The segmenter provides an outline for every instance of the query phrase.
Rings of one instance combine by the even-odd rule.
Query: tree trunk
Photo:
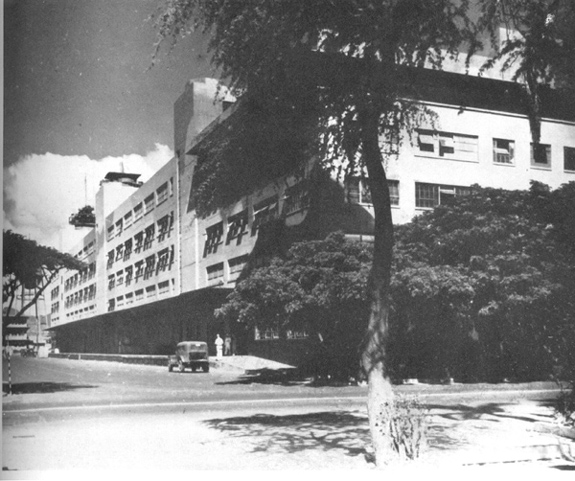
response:
[[[362,154],[367,170],[369,184],[375,216],[373,263],[370,278],[369,292],[371,305],[368,326],[364,339],[362,351],[362,366],[368,380],[368,411],[370,430],[373,444],[376,466],[382,466],[394,461],[398,456],[392,445],[390,418],[394,398],[386,359],[389,330],[388,320],[389,314],[390,284],[393,238],[393,227],[389,191],[379,144],[379,112],[375,110],[361,114],[360,119],[362,126]]]

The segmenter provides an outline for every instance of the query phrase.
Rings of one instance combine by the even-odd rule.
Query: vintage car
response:
[[[179,372],[184,372],[186,368],[190,368],[194,373],[197,368],[201,368],[204,372],[209,372],[209,365],[208,346],[206,342],[194,341],[185,341],[177,344],[175,355],[170,355],[168,362],[168,368],[171,373],[176,366]]]

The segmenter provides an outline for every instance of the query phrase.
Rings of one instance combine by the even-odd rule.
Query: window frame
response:
[[[479,137],[475,135],[443,131],[437,131],[426,129],[417,129],[417,148],[416,155],[441,159],[479,163]],[[464,149],[460,146],[473,145],[473,149]]]
[[[564,146],[563,149],[563,163],[564,171],[569,172],[575,172],[575,145],[574,147],[570,146]],[[568,162],[572,162],[572,168],[568,168]],[[570,152],[569,156],[568,152]],[[569,159],[567,158],[570,157]]]
[[[539,148],[543,149],[544,147],[545,151],[546,162],[543,163],[536,161],[534,149],[534,145],[532,142],[530,145],[530,164],[531,168],[546,170],[551,170],[552,166],[552,149],[551,144],[539,143]]]

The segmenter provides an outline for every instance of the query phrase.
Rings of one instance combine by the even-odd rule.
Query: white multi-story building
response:
[[[288,175],[263,185],[254,183],[254,192],[206,217],[198,216],[190,200],[198,156],[213,135],[221,135],[227,121],[236,111],[227,100],[214,104],[215,81],[191,81],[174,106],[174,148],[176,155],[145,184],[139,185],[136,174],[110,173],[102,183],[96,202],[96,226],[73,253],[87,262],[86,270],[64,274],[52,290],[52,322],[61,350],[87,352],[168,353],[176,342],[186,339],[210,340],[227,327],[215,322],[212,311],[224,301],[246,264],[273,250],[274,244],[288,243],[304,233],[320,237],[339,228],[356,238],[369,237],[373,227],[373,213],[369,193],[360,177],[342,183],[316,175],[313,160],[296,175]],[[443,72],[427,72],[421,79],[419,100],[437,113],[438,123],[435,129],[424,125],[399,147],[399,154],[386,160],[394,222],[403,224],[422,211],[433,208],[447,198],[467,192],[474,185],[512,189],[527,189],[531,181],[540,181],[554,188],[575,179],[575,109],[550,95],[542,121],[541,140],[546,155],[536,161],[533,157],[529,121],[520,102],[518,86],[513,83]],[[280,338],[276,332],[235,332],[240,350],[285,360],[302,353],[302,343]],[[331,182],[331,196],[317,194]],[[276,227],[261,235],[272,219]]]

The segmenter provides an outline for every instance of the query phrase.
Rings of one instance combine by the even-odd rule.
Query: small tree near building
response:
[[[7,326],[12,318],[22,316],[30,307],[34,306],[38,299],[62,269],[79,270],[85,267],[84,263],[68,254],[62,253],[53,248],[39,245],[34,241],[12,231],[3,231],[3,302],[5,313],[3,317],[3,328]],[[26,303],[22,297],[22,302],[17,310],[13,310],[15,300],[24,290],[33,291],[32,297]]]

